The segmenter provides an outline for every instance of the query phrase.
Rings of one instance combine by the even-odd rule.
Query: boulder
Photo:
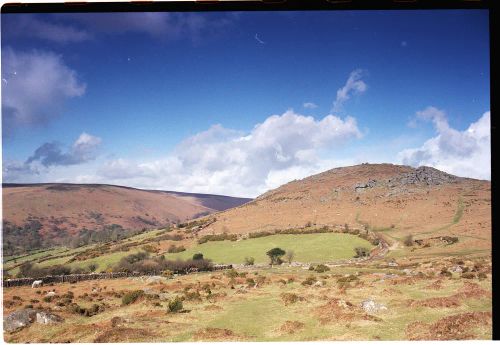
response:
[[[37,312],[30,308],[25,308],[27,309],[18,310],[11,313],[7,316],[4,319],[3,325],[4,329],[8,332],[13,332],[28,326],[36,319]]]
[[[371,299],[367,299],[369,300],[366,300],[361,303],[361,306],[365,312],[370,313],[376,313],[385,310],[387,310],[387,307],[384,305],[376,302]]]
[[[53,291],[49,291],[46,295],[47,297],[51,297],[56,295],[57,294]]]
[[[55,314],[50,313],[46,312],[37,312],[36,315],[36,322],[40,324],[53,324],[63,322],[64,320],[63,318]]]

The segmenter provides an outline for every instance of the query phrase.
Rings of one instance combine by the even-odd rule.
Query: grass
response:
[[[365,247],[369,249],[374,248],[369,242],[354,235],[348,234],[325,233],[323,234],[283,235],[275,235],[259,238],[236,241],[223,241],[209,242],[189,248],[184,252],[173,254],[166,254],[166,257],[172,259],[178,258],[185,259],[191,258],[196,253],[203,253],[204,257],[212,260],[216,263],[230,263],[239,264],[244,263],[244,257],[255,257],[255,263],[267,263],[269,260],[265,253],[269,250],[275,247],[279,247],[285,250],[293,250],[295,253],[294,261],[305,262],[326,262],[351,258],[355,255],[354,247]]]
[[[57,294],[72,290],[79,305],[86,307],[95,302],[85,302],[79,298],[85,292],[90,294],[94,286],[107,287],[107,291],[141,291],[147,289],[155,292],[166,291],[169,301],[184,294],[185,288],[191,287],[192,291],[199,289],[199,285],[217,283],[211,287],[214,294],[224,293],[220,299],[209,300],[202,291],[202,301],[184,300],[185,313],[167,313],[168,301],[162,301],[160,307],[154,307],[147,298],[139,299],[134,303],[123,305],[120,297],[106,296],[105,300],[109,305],[103,312],[91,317],[71,314],[63,310],[55,312],[65,318],[65,322],[49,327],[35,323],[20,332],[4,335],[7,342],[51,342],[78,341],[93,342],[98,335],[115,337],[104,339],[126,342],[215,341],[231,340],[223,338],[199,338],[200,332],[212,329],[231,331],[242,341],[386,340],[406,340],[406,326],[418,320],[428,324],[447,316],[474,311],[491,311],[492,303],[489,297],[462,299],[458,307],[408,307],[407,301],[449,296],[461,289],[466,280],[458,278],[444,279],[441,291],[429,289],[425,287],[439,278],[419,279],[411,284],[402,283],[394,285],[367,274],[359,276],[364,285],[351,288],[345,294],[341,294],[336,283],[337,278],[330,274],[345,274],[354,269],[361,272],[375,271],[379,273],[392,271],[396,272],[402,269],[381,270],[370,266],[362,267],[333,267],[329,273],[320,275],[294,267],[251,268],[246,275],[253,277],[255,273],[266,278],[266,282],[258,288],[248,288],[243,294],[239,291],[245,284],[241,277],[232,290],[230,280],[222,271],[183,276],[147,286],[139,279],[120,279],[105,281],[87,281],[74,284],[54,284]],[[332,298],[341,298],[358,307],[368,297],[387,306],[387,310],[378,314],[380,321],[371,321],[358,317],[352,320],[331,318],[325,324],[320,318],[329,315],[323,306]],[[4,302],[13,300],[14,295],[22,296],[25,305],[32,298],[39,298],[35,290],[26,285],[25,287],[4,289]],[[312,274],[327,283],[324,287],[303,286],[299,283]],[[491,329],[486,323],[473,330],[478,339],[491,339]],[[281,298],[283,292],[294,293],[305,299],[285,306]],[[110,320],[116,316],[134,321],[115,328],[111,327]],[[290,333],[281,331],[280,326],[293,321],[299,322],[300,327]],[[491,291],[491,277],[483,281],[474,280],[481,288]],[[296,281],[284,285],[278,282],[292,276]],[[137,330],[151,331],[154,335],[141,335]],[[9,306],[7,312],[20,308]],[[55,302],[43,303],[47,306],[53,306]],[[388,293],[386,289],[393,290],[397,293]],[[97,295],[104,296],[104,290]]]

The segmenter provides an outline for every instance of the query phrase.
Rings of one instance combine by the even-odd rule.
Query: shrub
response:
[[[470,279],[474,279],[476,277],[474,273],[470,272],[466,272],[461,274],[461,278]]]
[[[247,278],[246,281],[246,282],[249,288],[250,287],[254,287],[256,284],[255,280],[251,278]]]
[[[483,272],[479,272],[481,273],[478,273],[478,277],[481,281],[482,280],[487,278],[487,274]]]
[[[308,270],[313,271],[314,271],[315,267],[312,265],[310,265],[308,269]]]
[[[367,248],[363,247],[356,247],[355,250],[356,255],[353,257],[357,258],[370,256],[369,255],[369,250]]]
[[[410,234],[406,236],[403,241],[404,245],[408,247],[413,246],[414,241],[413,240],[413,236]]]
[[[128,305],[133,303],[140,297],[144,295],[144,291],[142,290],[135,290],[125,294],[122,298],[122,305]]]
[[[148,244],[143,246],[142,245],[142,250],[143,250],[149,253],[155,253],[159,250],[157,248],[152,245]]]
[[[197,253],[195,254],[194,254],[192,259],[195,260],[202,260],[204,258],[202,253]]]
[[[440,275],[443,276],[451,277],[452,275],[453,274],[449,271],[448,270],[447,268],[442,268],[440,272]]]
[[[185,291],[187,292],[184,292],[184,299],[190,301],[195,301],[193,300],[200,301],[202,300],[201,297],[200,293],[197,291],[192,291],[194,292],[189,291]]]
[[[168,311],[172,313],[175,313],[181,311],[183,308],[183,304],[182,300],[178,297],[177,297],[171,301],[169,301],[168,306]]]
[[[222,241],[227,240],[236,241],[237,239],[237,235],[235,234],[222,233],[222,234],[205,235],[198,240],[198,243],[201,244],[205,243],[209,241]]]
[[[165,270],[162,272],[162,276],[169,278],[173,277],[173,272],[169,270]]]
[[[304,280],[301,284],[305,286],[309,286],[314,284],[317,281],[315,277],[314,276],[310,276]]]
[[[168,253],[177,253],[182,252],[186,250],[184,246],[180,245],[181,246],[177,246],[173,244],[169,246],[167,250]]]
[[[268,255],[270,259],[270,263],[271,265],[276,264],[281,264],[282,262],[281,258],[286,252],[280,248],[276,247],[266,252],[266,255]]]
[[[322,273],[330,270],[331,269],[327,266],[323,264],[319,264],[321,265],[316,266],[315,271],[319,273]]]
[[[254,265],[255,259],[252,257],[245,257],[244,262],[244,263],[246,266],[250,266]]]
[[[282,301],[284,302],[285,306],[295,303],[298,301],[299,301],[299,296],[293,293],[282,293],[281,296]]]
[[[266,231],[260,231],[262,232],[257,232],[249,233],[248,236],[250,238],[257,238],[270,236],[275,234],[274,233]]]
[[[229,278],[235,278],[239,276],[239,273],[234,269],[232,269],[228,271],[224,274]]]
[[[350,287],[358,282],[359,282],[359,278],[357,276],[353,275],[349,275],[347,276],[338,278],[337,281],[338,287],[342,289],[349,287]]]

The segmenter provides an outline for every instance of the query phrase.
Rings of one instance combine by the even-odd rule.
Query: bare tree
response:
[[[285,255],[285,257],[288,262],[288,263],[292,263],[293,260],[295,256],[295,254],[293,250],[288,250]]]

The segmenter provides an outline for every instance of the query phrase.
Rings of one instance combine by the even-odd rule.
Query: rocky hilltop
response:
[[[273,190],[267,192],[249,203],[217,214],[216,221],[203,229],[203,233],[216,233],[221,232],[244,233],[311,226],[369,226],[373,229],[388,229],[387,234],[400,239],[409,234],[423,238],[427,236],[464,236],[461,242],[454,248],[470,245],[486,248],[490,246],[491,230],[491,197],[490,182],[459,177],[428,167],[415,168],[389,164],[363,164],[355,166],[336,168],[297,181],[293,181]]]

